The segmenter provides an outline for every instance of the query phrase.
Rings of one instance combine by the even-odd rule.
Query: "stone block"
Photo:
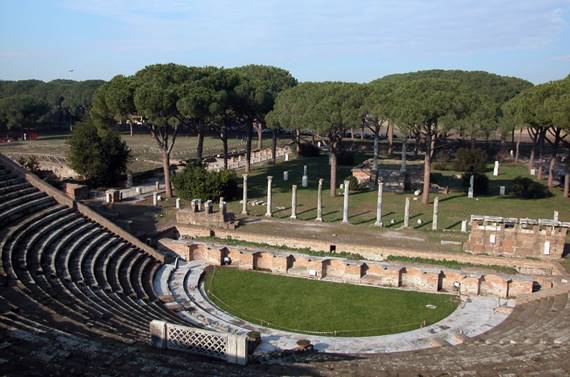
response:
[[[89,188],[85,185],[70,183],[66,183],[65,186],[65,193],[70,197],[75,200],[81,200],[88,199],[89,197]]]
[[[239,269],[244,270],[253,270],[254,268],[254,253],[250,252],[242,251],[240,257]]]

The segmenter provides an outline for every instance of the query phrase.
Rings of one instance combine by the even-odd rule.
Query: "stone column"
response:
[[[265,216],[270,217],[272,217],[272,176],[267,176],[267,208]]]
[[[433,215],[432,226],[432,230],[438,230],[438,226],[439,206],[439,199],[437,196],[434,200]]]
[[[291,214],[290,218],[293,219],[297,219],[296,215],[297,195],[297,185],[292,185],[292,190],[291,209]]]
[[[153,194],[153,205],[156,206],[158,205],[158,195],[155,191]]]
[[[349,193],[349,189],[350,181],[346,180],[344,182],[344,191],[343,212],[343,218],[342,223],[349,223],[348,217],[348,213]]]
[[[323,221],[322,216],[322,195],[323,181],[324,181],[321,177],[318,182],[318,186],[317,203],[317,214],[316,221],[322,222]]]
[[[247,204],[247,182],[248,176],[247,174],[243,174],[243,196],[242,211],[241,213],[245,215],[248,215]]]
[[[302,184],[301,184],[304,188],[308,187],[308,178],[307,165],[304,165],[304,170],[302,178]]]
[[[155,183],[155,190],[158,191],[160,190],[160,183],[161,182],[157,181]]]
[[[468,190],[468,198],[473,198],[474,196],[474,175],[471,175],[470,180],[470,186]]]
[[[409,227],[410,211],[410,199],[407,197],[406,196],[405,203],[404,224],[403,226],[404,228],[408,228]]]
[[[288,181],[289,175],[288,176],[288,171],[283,171],[283,181]]]
[[[382,220],[382,215],[383,195],[383,187],[384,183],[379,181],[378,186],[377,206],[376,209],[376,219],[375,226],[380,227],[384,226],[383,225]]]
[[[557,222],[559,221],[559,213],[558,211],[554,211],[553,218],[554,221]]]
[[[461,225],[461,232],[466,233],[467,231],[467,220],[462,220]]]
[[[180,198],[176,198],[176,209],[180,209],[181,207],[181,200]]]

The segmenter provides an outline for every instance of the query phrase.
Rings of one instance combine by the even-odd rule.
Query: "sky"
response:
[[[0,79],[109,79],[118,74],[130,75],[149,64],[172,62],[192,66],[212,65],[230,67],[248,64],[274,65],[287,69],[301,81],[349,81],[366,82],[388,74],[438,68],[446,69],[483,70],[503,75],[516,76],[537,83],[564,78],[570,74],[570,0],[257,0],[0,0]]]

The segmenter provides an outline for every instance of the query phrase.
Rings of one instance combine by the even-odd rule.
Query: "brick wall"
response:
[[[431,267],[394,265],[388,263],[368,261],[355,261],[337,258],[316,257],[270,251],[260,251],[242,250],[235,248],[209,246],[203,243],[195,243],[190,246],[192,257],[206,261],[219,260],[226,252],[232,259],[232,266],[247,270],[261,270],[278,274],[291,275],[307,278],[330,279],[349,283],[391,287],[402,287],[427,292],[455,292],[454,283],[459,283],[459,293],[470,295],[492,295],[500,297],[514,297],[532,293],[533,283],[532,277],[491,274],[468,273],[459,270],[439,269]],[[543,286],[547,288],[546,279],[540,276]]]
[[[482,223],[474,221],[472,224],[471,231],[468,242],[465,247],[466,250],[475,254],[488,254],[496,256],[523,257],[532,257],[544,259],[559,259],[562,257],[567,233],[567,228],[533,225],[523,227],[519,224],[507,228],[502,224],[496,224]]]
[[[556,262],[548,260],[534,260],[519,258],[508,258],[496,256],[473,255],[465,253],[448,253],[405,249],[383,245],[372,246],[354,243],[335,242],[337,251],[348,251],[363,255],[366,259],[382,261],[390,255],[426,258],[444,260],[453,260],[464,263],[506,266],[516,268],[522,273],[556,275],[565,274],[565,270]],[[222,229],[215,229],[215,236],[221,238],[230,238],[245,241],[268,244],[277,247],[285,245],[291,248],[308,248],[315,251],[329,252],[331,243],[315,239],[278,237],[278,235],[263,235],[251,232]],[[210,229],[186,225],[182,226],[178,225],[177,230],[182,235],[193,237],[206,237],[211,235]]]

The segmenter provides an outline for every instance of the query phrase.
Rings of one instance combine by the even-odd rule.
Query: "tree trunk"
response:
[[[300,147],[300,132],[297,128],[295,131],[295,137],[296,151],[297,157],[299,157]]]
[[[257,149],[260,150],[263,148],[263,128],[261,123],[257,122],[256,131],[257,129],[257,139],[258,137],[257,144]]]
[[[365,131],[364,127],[361,127],[360,132],[360,136],[361,140],[364,140],[364,138],[365,134],[364,136]]]
[[[277,131],[278,130],[274,129],[272,131],[272,162],[274,166],[276,163],[276,157],[277,139]]]
[[[422,203],[425,205],[429,204],[429,196],[431,184],[430,177],[431,179],[431,160],[430,151],[426,150],[426,152],[424,160],[424,179],[422,197]]]
[[[228,168],[228,152],[227,133],[227,126],[224,124],[222,127],[222,135],[223,149],[224,169],[225,170],[229,169]]]
[[[351,139],[353,142],[355,138],[354,135],[354,128],[351,128]]]
[[[389,156],[391,156],[393,152],[393,138],[394,134],[393,130],[394,128],[393,124],[389,123],[388,122],[387,128],[388,150],[387,152]]]
[[[550,191],[553,187],[554,176],[554,172],[556,165],[556,160],[557,156],[556,155],[556,151],[553,151],[553,154],[551,158],[550,157],[548,176],[548,181],[547,186]]]
[[[337,161],[336,152],[331,146],[329,154],[330,168],[330,196],[335,198],[336,194],[336,187]]]
[[[567,198],[569,196],[570,190],[570,170],[567,170],[565,175],[564,186],[563,197]]]
[[[421,135],[418,132],[415,136],[414,156],[415,159],[417,159],[419,154],[420,140]]]
[[[540,180],[544,179],[544,150],[545,136],[546,130],[540,132],[538,141],[539,153],[539,163],[540,163],[538,171],[538,179]]]
[[[518,134],[515,148],[515,163],[517,163],[519,159],[520,145],[521,139],[522,129],[520,129]]]
[[[197,160],[199,164],[201,164],[203,159],[203,154],[204,134],[204,126],[200,123],[198,130],[197,138],[198,136],[197,145]]]
[[[172,190],[170,178],[170,155],[166,149],[163,149],[162,152],[163,172],[164,176],[165,194],[167,198],[171,198],[172,196]]]
[[[129,122],[130,131],[130,135],[132,138],[133,134],[133,127],[132,122]]]
[[[247,129],[246,144],[246,159],[245,172],[246,174],[250,173],[251,159],[252,142],[253,124],[249,122],[248,123]]]

